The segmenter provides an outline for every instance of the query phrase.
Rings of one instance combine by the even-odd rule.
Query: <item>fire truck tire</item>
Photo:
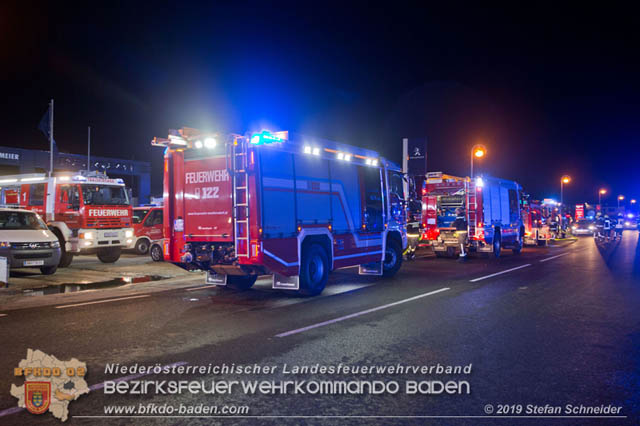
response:
[[[495,258],[499,258],[501,253],[501,237],[499,233],[498,234],[494,235],[493,244],[493,254]]]
[[[150,249],[150,256],[153,261],[158,262],[162,261],[164,260],[163,249],[159,244],[153,244]]]
[[[44,266],[40,268],[41,273],[44,275],[51,275],[55,273],[58,267],[57,265],[52,265],[54,266]]]
[[[442,258],[446,257],[446,253],[441,251],[435,251],[435,253],[436,257],[441,258]]]
[[[239,276],[227,275],[227,282],[226,287],[235,290],[247,290],[251,288],[255,283],[257,279],[257,275]]]
[[[136,242],[135,246],[135,250],[137,254],[144,255],[148,253],[150,245],[149,241],[145,238],[141,238]]]
[[[547,245],[547,241],[543,239],[539,239],[538,241],[537,239],[537,245],[540,246],[545,246]]]
[[[120,257],[121,253],[121,247],[108,247],[106,248],[102,248],[98,249],[97,256],[99,260],[103,263],[113,263],[117,261]]]
[[[520,233],[517,238],[516,245],[512,250],[513,253],[516,254],[520,254],[523,248],[524,244],[523,240],[522,233]]]
[[[323,248],[317,244],[312,244],[304,249],[302,257],[299,280],[300,287],[298,293],[303,296],[314,296],[320,294],[324,289],[328,280],[329,268],[328,256]]]
[[[383,263],[383,276],[388,277],[395,275],[400,268],[402,264],[402,250],[400,245],[397,240],[393,239],[389,239],[386,246],[385,253],[385,257]]]
[[[61,256],[58,265],[59,268],[64,268],[69,267],[72,262],[73,258],[73,254],[66,252],[66,243],[64,238],[61,233],[57,228],[52,231],[58,239],[61,247]]]

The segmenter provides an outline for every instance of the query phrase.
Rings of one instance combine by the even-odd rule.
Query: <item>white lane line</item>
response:
[[[111,380],[113,382],[124,382],[132,380],[138,378],[157,373],[151,372],[147,372],[149,373],[131,375],[118,378]],[[2,417],[20,412],[26,409],[22,407],[11,407],[11,408],[0,410],[0,417]],[[170,364],[160,367],[161,369],[169,368],[186,365],[189,363],[184,361]],[[102,382],[93,385],[88,388],[92,391],[104,388],[106,382]]]
[[[523,265],[506,270],[492,274],[474,279],[469,281],[471,282],[475,282],[490,278],[520,269],[531,266],[531,264],[527,264]]]
[[[540,260],[540,262],[544,262],[563,256],[569,254],[569,252],[566,252],[561,254],[553,256]]]
[[[210,288],[214,288],[219,286],[217,285],[213,284],[215,285],[207,285],[196,287],[186,289],[186,291],[195,291]]]
[[[134,299],[150,297],[147,293],[146,295],[142,295],[125,297],[103,300],[73,304],[57,306],[54,308],[58,309],[62,309],[80,306],[91,305],[95,304],[108,303],[117,301]]]
[[[450,288],[441,288],[441,289],[422,294],[395,302],[369,309],[333,319],[311,325],[301,328],[277,334],[275,337],[284,337],[327,325],[353,318],[370,313],[388,308],[412,301],[445,291],[450,290]]]
[[[8,315],[6,314],[0,314],[0,317],[4,317]]]

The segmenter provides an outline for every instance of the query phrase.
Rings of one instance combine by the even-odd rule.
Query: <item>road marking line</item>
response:
[[[301,328],[277,334],[275,337],[284,337],[327,325],[353,318],[370,313],[388,308],[412,301],[445,291],[450,290],[450,288],[441,288],[441,289],[422,294],[395,302],[351,314],[311,325]]]
[[[152,371],[148,373],[131,375],[118,378],[109,381],[111,382],[119,382],[128,381],[145,376],[155,374],[159,374]],[[6,409],[0,411],[0,417],[2,417],[20,412],[26,409],[22,407],[13,407]],[[93,391],[104,388],[106,382],[102,382],[90,386],[89,389]],[[162,366],[162,369],[169,367],[188,365],[188,362],[178,362]]]
[[[57,306],[54,308],[61,309],[74,307],[88,305],[106,303],[124,300],[143,298],[150,297],[150,294],[134,296],[125,297],[103,300],[73,304]]]
[[[0,314],[0,317],[4,317],[8,315],[6,314]]]
[[[215,285],[208,285],[191,288],[186,289],[186,291],[195,291],[210,288],[214,288],[219,286],[217,285],[213,284]]]
[[[474,279],[470,280],[470,282],[475,282],[490,278],[520,269],[530,266],[532,265],[530,264],[526,264],[524,265],[523,265],[506,270],[492,274]]]
[[[569,254],[569,252],[566,252],[561,254],[553,256],[540,260],[540,262],[544,262],[563,256]]]

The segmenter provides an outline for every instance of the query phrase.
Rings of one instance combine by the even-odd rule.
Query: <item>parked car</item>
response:
[[[624,224],[624,229],[627,230],[637,230],[638,228],[638,223],[636,218],[632,216],[633,217],[626,217]]]
[[[154,206],[148,206],[146,207],[137,207],[133,209],[133,223],[135,243],[135,249],[137,253],[143,255],[148,253],[153,241],[159,240],[163,238],[163,211],[162,207]]]
[[[7,258],[7,265],[11,268],[39,268],[43,274],[48,275],[56,272],[61,256],[61,247],[57,236],[49,230],[46,224],[38,214],[29,210],[9,208],[0,208],[0,256]]]
[[[574,223],[571,228],[572,234],[577,236],[582,235],[587,235],[591,236],[594,235],[596,228],[595,224],[591,221],[586,219],[581,219]]]

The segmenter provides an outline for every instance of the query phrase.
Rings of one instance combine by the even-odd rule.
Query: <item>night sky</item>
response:
[[[47,141],[36,127],[51,97],[56,101],[55,135],[61,152],[86,153],[86,127],[91,124],[94,154],[148,160],[155,163],[154,192],[160,192],[162,149],[149,147],[152,136],[166,136],[168,129],[187,126],[216,131],[242,133],[263,128],[284,129],[379,150],[385,156],[400,162],[402,137],[427,137],[429,170],[468,175],[469,148],[481,140],[490,150],[478,169],[500,177],[516,179],[535,197],[559,197],[559,176],[569,173],[574,181],[565,190],[566,202],[595,201],[598,187],[606,186],[611,194],[640,198],[639,144],[640,130],[639,14],[622,6],[587,9],[586,3],[564,11],[556,6],[505,9],[458,5],[449,10],[431,8],[396,10],[390,8],[316,2],[314,8],[266,2],[262,5],[240,2],[176,3],[172,5],[119,2],[117,6],[64,7],[62,2],[49,2],[40,6],[0,5],[0,60],[2,145],[47,149]]]

